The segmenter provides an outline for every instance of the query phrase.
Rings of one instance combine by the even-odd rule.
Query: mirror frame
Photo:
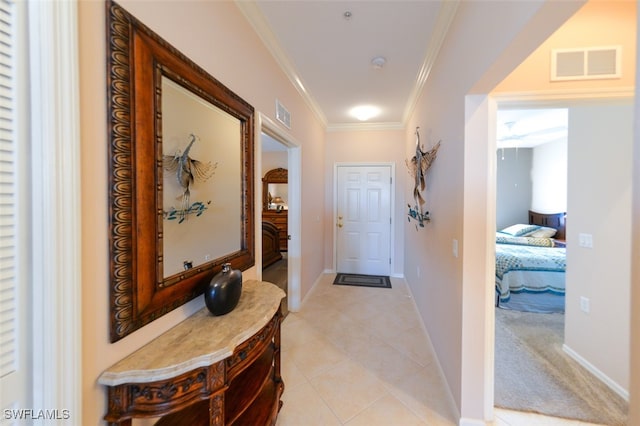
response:
[[[233,269],[245,270],[255,265],[254,182],[254,108],[222,84],[114,2],[109,0],[106,2],[107,36],[108,135],[109,145],[110,293],[111,342],[115,342],[159,317],[200,295],[214,274],[220,271],[223,263],[231,263]],[[240,121],[239,149],[241,149],[241,207],[241,234],[239,238],[239,250],[166,278],[163,275],[163,198],[161,82],[163,75]]]

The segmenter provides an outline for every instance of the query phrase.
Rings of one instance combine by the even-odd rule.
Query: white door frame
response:
[[[270,135],[287,147],[288,159],[288,233],[290,237],[287,254],[288,262],[288,287],[287,291],[288,301],[288,310],[294,312],[300,310],[301,298],[301,147],[295,138],[281,128],[278,124],[263,113],[258,112],[256,123],[255,169],[262,172],[262,162],[261,158],[262,146],[262,133]],[[262,216],[262,208],[255,208],[256,273],[258,280],[262,280],[262,234],[261,230]],[[262,206],[262,178],[261,173],[255,173],[255,206]]]
[[[81,265],[82,261],[81,236],[80,133],[78,36],[77,31],[77,2],[28,2],[30,70],[39,70],[31,76],[31,91],[32,204],[40,207],[33,209],[32,283],[33,357],[33,409],[67,409],[73,423],[82,422],[82,340]]]
[[[396,180],[395,163],[391,162],[335,162],[333,170],[333,216],[332,220],[333,230],[333,241],[332,272],[337,272],[337,219],[338,193],[338,167],[372,167],[387,166],[391,168],[391,176],[392,182],[390,192],[390,210],[391,219],[389,247],[390,249],[389,254],[391,259],[390,268],[390,276],[395,270],[395,258],[394,254],[395,240],[395,194]]]

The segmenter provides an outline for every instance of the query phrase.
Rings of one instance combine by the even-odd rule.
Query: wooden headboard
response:
[[[546,214],[538,213],[533,211],[529,211],[529,224],[531,224],[549,227],[557,229],[557,233],[553,238],[560,240],[565,240],[566,224],[566,212],[550,214]]]

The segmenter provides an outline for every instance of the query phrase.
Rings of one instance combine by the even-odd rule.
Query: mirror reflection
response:
[[[267,210],[288,210],[288,204],[287,199],[288,189],[287,184],[279,183],[269,183],[267,196],[268,197]]]
[[[242,216],[241,181],[241,148],[237,142],[242,129],[240,121],[164,76],[162,82],[163,223],[163,262],[164,278],[174,275],[240,249],[238,237],[241,233],[241,222],[237,219]]]

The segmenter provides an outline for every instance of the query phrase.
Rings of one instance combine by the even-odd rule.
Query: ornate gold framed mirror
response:
[[[254,265],[254,196],[253,181],[254,111],[252,107],[114,2],[107,1],[108,46],[108,87],[110,182],[110,266],[111,342],[116,341],[199,295],[213,275],[228,261],[234,269],[245,270]]]

